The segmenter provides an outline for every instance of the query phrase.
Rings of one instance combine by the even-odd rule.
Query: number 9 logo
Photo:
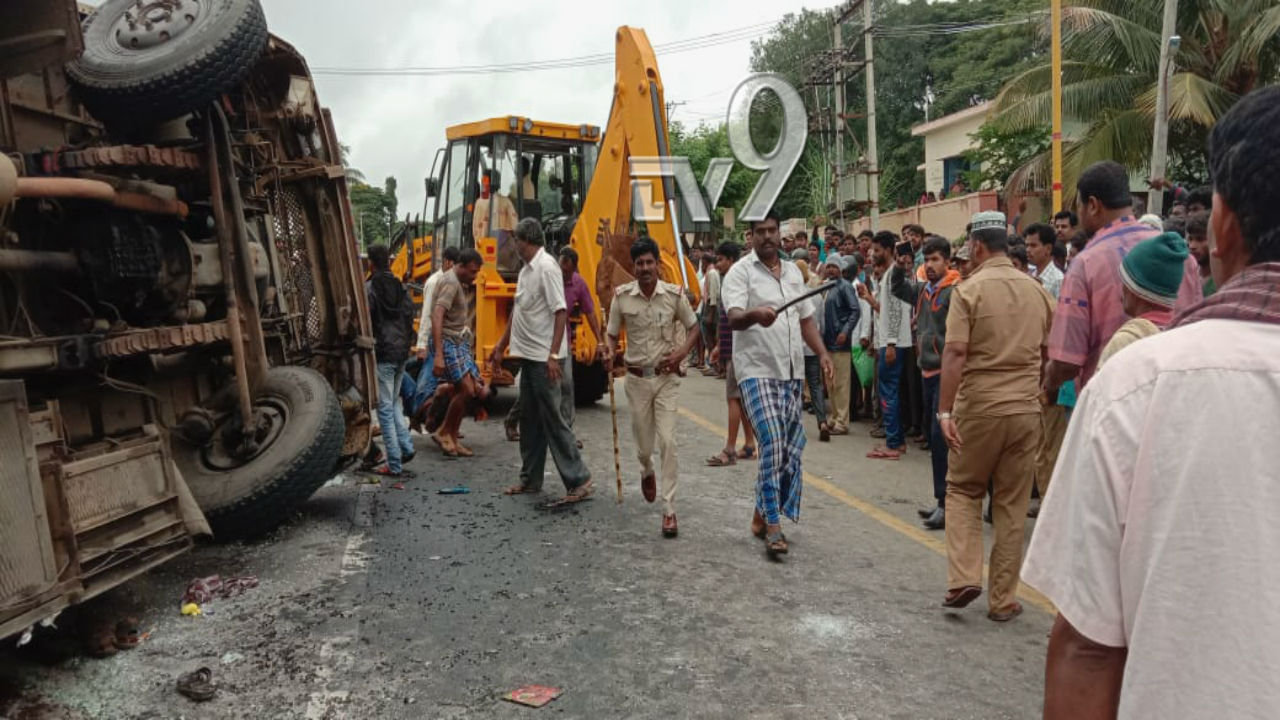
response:
[[[807,114],[802,100],[798,93],[781,75],[774,73],[759,73],[746,78],[736,89],[729,103],[727,122],[727,133],[730,147],[736,159],[747,167],[763,173],[744,206],[742,220],[749,222],[762,220],[773,206],[802,155],[807,141]],[[767,88],[780,98],[783,114],[782,129],[776,145],[768,153],[760,154],[753,144],[750,133],[750,108],[756,97]]]

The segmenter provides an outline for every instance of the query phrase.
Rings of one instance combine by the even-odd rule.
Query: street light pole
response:
[[[1167,169],[1167,145],[1169,118],[1169,78],[1173,61],[1173,56],[1180,44],[1180,37],[1176,34],[1177,0],[1165,0],[1162,29],[1162,41],[1157,80],[1157,92],[1150,172],[1150,180],[1164,179]],[[1150,190],[1148,196],[1148,212],[1162,216],[1163,204],[1163,187]]]

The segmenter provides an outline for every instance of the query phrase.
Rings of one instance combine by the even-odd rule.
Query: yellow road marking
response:
[[[938,538],[907,522],[871,502],[852,494],[829,481],[805,471],[803,480],[808,485],[933,551],[945,557],[946,553],[945,543]],[[1017,595],[1024,601],[1050,614],[1056,614],[1056,608],[1048,598],[1024,583],[1020,583]],[[685,418],[711,432],[721,436],[727,435],[726,428],[682,406],[679,411]],[[988,566],[984,561],[983,568],[984,579],[988,572]]]

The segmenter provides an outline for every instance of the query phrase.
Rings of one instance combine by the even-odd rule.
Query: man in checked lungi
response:
[[[428,385],[446,382],[452,385],[453,391],[443,423],[432,437],[447,457],[472,457],[473,452],[461,444],[458,439],[461,421],[469,403],[482,392],[480,372],[474,360],[474,281],[484,261],[475,249],[463,249],[453,269],[442,273],[434,292],[431,327],[431,346],[428,353],[430,366],[424,365],[422,372],[431,374]],[[432,395],[436,388],[428,387]]]
[[[779,215],[772,210],[761,220],[751,222],[750,237],[753,251],[734,264],[722,282],[722,300],[733,331],[733,361],[745,409],[758,438],[760,457],[752,533],[765,540],[768,553],[775,560],[789,549],[780,527],[781,514],[798,523],[803,479],[801,455],[806,442],[801,417],[804,364],[802,342],[816,354],[828,383],[832,380],[833,366],[813,318],[814,304],[803,300],[780,313],[777,309],[808,290],[797,266],[780,258]]]

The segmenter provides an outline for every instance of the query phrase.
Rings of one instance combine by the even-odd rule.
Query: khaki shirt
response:
[[[1042,347],[1046,346],[1054,311],[1054,300],[1038,281],[1015,268],[1007,257],[996,257],[986,261],[967,279],[956,285],[952,293],[946,329],[946,343],[968,343],[968,351],[954,407],[957,416],[1002,416],[1040,412],[1039,400],[1042,357]]]
[[[627,365],[652,368],[656,366],[682,342],[683,335],[679,331],[676,321],[687,331],[698,323],[687,297],[679,286],[659,281],[651,298],[646,298],[636,280],[620,286],[611,305],[607,330],[610,336],[617,337],[625,324],[627,343],[624,358]]]

